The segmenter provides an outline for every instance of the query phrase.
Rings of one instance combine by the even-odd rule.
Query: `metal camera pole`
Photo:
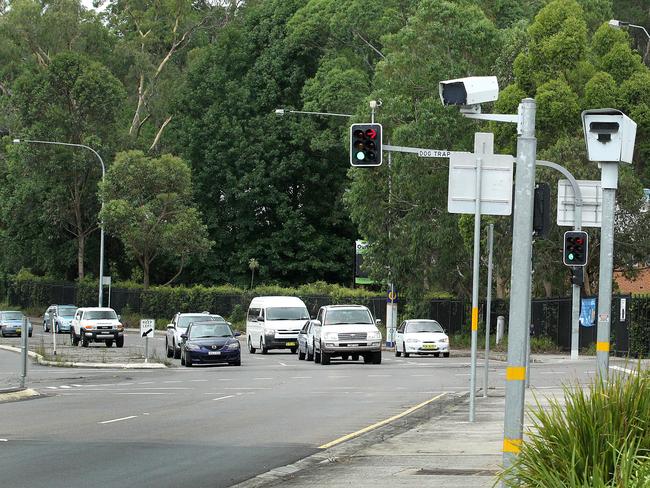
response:
[[[517,142],[517,163],[515,185],[511,279],[510,294],[510,315],[508,335],[508,365],[506,371],[506,388],[503,453],[504,468],[508,468],[512,464],[522,445],[524,415],[526,364],[526,337],[529,333],[531,289],[531,267],[533,220],[533,207],[536,160],[536,148],[535,127],[536,101],[527,97],[521,103],[519,109],[520,121],[519,134]]]
[[[597,334],[597,372],[604,381],[608,376],[610,343],[611,305],[613,262],[614,226],[617,182],[618,178],[618,162],[602,162],[601,176],[602,192],[602,217],[601,232],[598,307]]]

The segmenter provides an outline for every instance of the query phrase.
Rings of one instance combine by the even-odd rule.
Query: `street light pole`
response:
[[[89,146],[81,144],[68,143],[53,141],[32,140],[24,139],[14,139],[13,144],[27,143],[34,144],[57,145],[63,146],[84,148],[92,152],[98,159],[101,165],[102,171],[102,182],[104,182],[105,176],[105,165],[99,153]],[[100,247],[99,270],[98,301],[98,306],[103,307],[103,275],[104,253],[104,227],[103,220],[100,219]],[[104,199],[102,195],[101,202],[101,210],[104,210]]]
[[[349,114],[322,112],[303,111],[281,108],[277,108],[274,113],[279,116],[282,116],[288,113],[293,114],[319,115],[322,116],[332,116],[345,117],[349,118],[353,116]]]
[[[643,58],[644,63],[646,62],[648,55],[650,51],[650,35],[645,27],[614,19],[610,19],[608,23],[612,28],[621,29],[625,27],[630,28],[634,28],[643,31],[647,39],[646,45],[646,49]]]

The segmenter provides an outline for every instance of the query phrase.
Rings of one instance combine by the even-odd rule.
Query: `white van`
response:
[[[271,349],[290,349],[292,353],[296,353],[298,346],[297,338],[301,329],[310,318],[306,305],[300,298],[287,296],[254,297],[249,306],[246,324],[246,331],[248,348],[250,353],[254,353],[259,348],[264,355]]]

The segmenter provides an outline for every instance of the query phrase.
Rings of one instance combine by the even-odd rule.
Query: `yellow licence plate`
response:
[[[437,345],[433,344],[423,344],[422,347],[422,349],[426,349],[433,350],[437,349]]]
[[[286,345],[289,346],[296,346],[296,343],[294,342],[287,342]]]

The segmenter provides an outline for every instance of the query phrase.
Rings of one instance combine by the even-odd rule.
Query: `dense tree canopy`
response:
[[[522,97],[535,97],[538,107],[537,130],[539,157],[565,165],[580,179],[599,179],[598,167],[586,160],[579,113],[586,108],[611,107],[621,109],[639,124],[634,164],[621,170],[616,241],[616,266],[631,273],[647,260],[650,248],[648,213],[641,212],[643,187],[650,187],[650,95],[649,45],[638,29],[614,29],[606,23],[612,18],[650,27],[650,10],[642,0],[441,0],[377,0],[371,17],[365,0],[132,1],[103,0],[101,12],[85,9],[78,0],[12,0],[0,3],[0,148],[0,237],[4,250],[0,270],[12,273],[24,267],[57,278],[73,278],[96,272],[100,196],[106,197],[107,257],[119,278],[143,278],[147,283],[184,282],[250,284],[252,259],[256,283],[352,282],[354,239],[369,240],[366,268],[378,283],[392,282],[415,299],[436,292],[467,295],[471,282],[472,217],[447,214],[447,160],[384,153],[384,166],[370,170],[349,169],[347,146],[349,122],[370,119],[369,100],[381,100],[375,119],[384,125],[384,141],[391,144],[454,150],[472,150],[474,131],[494,131],[497,152],[515,154],[515,127],[469,121],[439,103],[438,81],[461,76],[497,74],[501,88],[500,100],[483,110],[514,114]],[[548,239],[535,242],[536,294],[559,295],[568,291],[567,269],[558,264],[561,229],[554,226]],[[510,219],[484,218],[495,224],[497,296],[507,296],[510,268]],[[9,144],[14,137],[89,145],[102,155],[110,175],[100,194],[100,166],[92,152],[77,148]],[[145,222],[168,204],[175,209],[160,228]],[[555,188],[559,175],[540,168],[538,178]],[[597,277],[595,259],[587,269],[591,289]],[[598,255],[598,231],[593,229],[591,255]],[[291,111],[338,113],[347,116],[313,116]],[[189,232],[195,239],[178,239]]]

